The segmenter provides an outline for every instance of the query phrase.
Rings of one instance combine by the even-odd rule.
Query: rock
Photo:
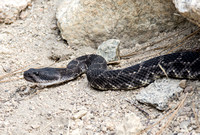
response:
[[[18,18],[19,18],[21,11],[25,10],[27,7],[28,6],[31,4],[31,0],[1,0],[0,3],[0,23],[4,23],[8,24],[12,23]]]
[[[76,129],[72,131],[71,134],[72,135],[81,135],[82,133],[80,129]]]
[[[183,89],[179,87],[179,80],[169,79],[163,78],[165,79],[161,79],[157,80],[153,83],[148,86],[139,92],[137,96],[136,94],[136,99],[140,102],[142,103],[149,104],[152,106],[156,107],[159,110],[163,111],[167,109],[168,108],[168,104],[169,100],[173,98],[174,96],[183,91]]]
[[[199,27],[200,25],[200,4],[199,0],[173,0],[173,1],[175,5],[175,6],[181,14],[182,15],[188,19],[190,21],[198,25]]]
[[[101,0],[103,1],[95,0],[63,0],[58,7],[56,15],[57,21],[58,26],[61,32],[62,37],[71,45],[82,46],[90,46],[96,49],[102,42],[112,38],[121,40],[122,46],[132,46],[137,43],[142,43],[155,36],[160,32],[173,28],[180,24],[183,20],[183,17],[174,15],[176,11],[173,2],[170,0],[165,1],[155,0],[149,1],[143,0],[139,1],[127,0],[116,0],[114,3],[110,0]]]
[[[103,57],[104,57],[107,62],[116,61],[120,59],[120,55],[119,57],[120,53],[119,48],[120,40],[113,39],[109,39],[111,40],[108,40],[104,42],[98,47],[97,54],[102,56]]]
[[[31,124],[31,128],[36,129],[40,127],[40,124],[38,122],[34,122]]]
[[[186,88],[187,84],[187,82],[186,84],[187,80],[181,80],[179,84],[180,87],[184,89]]]
[[[6,73],[10,73],[11,71],[11,67],[7,65],[1,65],[3,69]]]
[[[189,130],[186,128],[190,125],[191,121],[187,120],[183,121],[180,123],[180,128],[182,129]]]
[[[184,90],[184,92],[188,92],[189,93],[193,91],[194,91],[194,87],[192,86],[187,86]]]
[[[81,110],[79,111],[73,115],[72,119],[77,120],[75,119],[80,119],[81,118],[87,114],[87,110]]]
[[[106,122],[106,126],[107,130],[113,131],[114,129],[114,124],[110,122]]]
[[[7,54],[11,54],[12,53],[11,49],[9,49],[5,47],[1,46],[0,53],[2,55]]]
[[[125,117],[120,125],[116,125],[116,135],[132,135],[137,134],[144,128],[140,120],[140,118],[133,113],[129,113],[131,114],[126,114]]]

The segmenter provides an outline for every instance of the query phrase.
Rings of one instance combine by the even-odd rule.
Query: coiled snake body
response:
[[[114,89],[116,90],[125,89],[123,90],[133,89],[148,85],[148,84],[152,83],[155,79],[160,78],[166,76],[174,78],[200,79],[200,54],[197,52],[177,52],[179,53],[174,53],[166,55],[156,57],[143,62],[123,69],[113,70],[107,70],[107,64],[104,58],[98,55],[93,54],[89,55],[85,55],[77,58],[73,60],[68,64],[66,68],[52,68],[30,69],[24,72],[24,78],[28,81],[36,83],[47,86],[50,85],[66,82],[74,79],[81,75],[81,74],[86,73],[88,81],[92,87],[97,89],[104,90]]]

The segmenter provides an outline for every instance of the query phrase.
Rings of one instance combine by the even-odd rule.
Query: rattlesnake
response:
[[[180,52],[159,56],[140,63],[126,68],[114,70],[108,70],[106,61],[103,57],[95,54],[87,55],[82,56],[75,59],[70,62],[69,63],[66,68],[50,68],[50,67],[38,69],[34,69],[32,68],[24,72],[24,78],[28,81],[41,84],[45,86],[57,84],[69,81],[74,79],[81,75],[81,74],[86,73],[88,81],[92,87],[97,89],[104,90],[110,90],[108,89],[118,90],[122,89],[126,90],[133,89],[148,85],[148,84],[152,83],[155,79],[167,76],[173,78],[200,79],[200,53],[187,51],[188,52]]]

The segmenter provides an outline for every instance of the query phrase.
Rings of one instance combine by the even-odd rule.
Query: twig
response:
[[[197,127],[200,128],[200,124],[198,118],[197,112],[195,110],[195,105],[194,100],[192,104],[192,109],[195,116],[195,119]]]
[[[138,50],[125,55],[121,55],[120,58],[129,57],[139,53],[139,51],[143,50],[155,44],[157,44],[161,42],[174,36],[181,33],[191,27],[188,27],[184,29],[180,31],[179,31],[176,33],[162,39],[152,43],[146,46],[139,49]],[[149,49],[148,51],[150,51]]]
[[[110,61],[112,62],[108,62],[107,65],[115,65],[120,63],[120,61]]]
[[[0,76],[0,80],[5,78],[5,77],[11,76],[18,73],[20,73],[24,71],[19,71],[19,70],[21,70],[31,65],[31,64],[27,65],[21,68],[14,70],[13,72]],[[17,72],[18,71],[18,72]]]
[[[25,71],[25,68],[31,65],[30,63],[29,65],[27,65],[21,68],[17,69],[10,73],[0,76],[0,80],[4,79],[5,78],[16,74],[21,73]],[[5,80],[1,81],[0,82],[1,83],[9,82],[18,80],[23,79],[23,77],[19,77],[19,78],[9,80]],[[50,66],[51,66],[55,64],[55,62],[49,65]],[[41,68],[45,66],[39,66],[41,67],[37,67],[37,68]],[[24,70],[22,70],[23,68]],[[21,70],[21,71],[20,72],[20,70]]]
[[[139,111],[143,113],[145,117],[150,118],[149,114],[145,111],[139,107],[133,102],[127,99],[125,100],[130,103],[130,104],[135,106]]]
[[[148,126],[148,127],[141,131],[136,134],[137,135],[139,135],[147,131],[152,128],[159,123],[164,119],[167,117],[169,116],[167,115],[169,115],[179,106],[176,107],[168,112],[159,120],[155,123],[151,125]]]
[[[158,65],[161,69],[165,75],[166,77],[167,79],[168,77],[168,76],[164,68],[159,64]]]
[[[41,128],[43,129],[39,131],[42,133],[43,133],[46,128],[51,125],[54,121],[49,122],[44,128]]]
[[[2,83],[14,81],[19,80],[24,78],[22,77],[17,78],[8,80],[6,80],[0,81],[0,83]]]
[[[190,34],[185,37],[180,41],[177,42],[179,43],[183,42],[183,41],[188,39],[193,36],[199,32],[200,32],[200,28],[198,29],[194,32]],[[167,52],[168,54],[172,52],[179,47],[183,45],[183,43],[179,45],[173,49]]]
[[[165,125],[161,127],[160,131],[157,133],[156,134],[156,135],[160,135],[166,128],[167,126],[168,128],[168,126],[178,112],[183,105],[188,95],[188,94],[187,92],[184,98],[180,103],[177,109],[172,113],[171,117],[170,117]]]

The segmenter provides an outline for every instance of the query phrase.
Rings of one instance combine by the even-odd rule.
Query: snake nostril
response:
[[[30,76],[30,73],[26,72],[25,71],[24,76]]]

